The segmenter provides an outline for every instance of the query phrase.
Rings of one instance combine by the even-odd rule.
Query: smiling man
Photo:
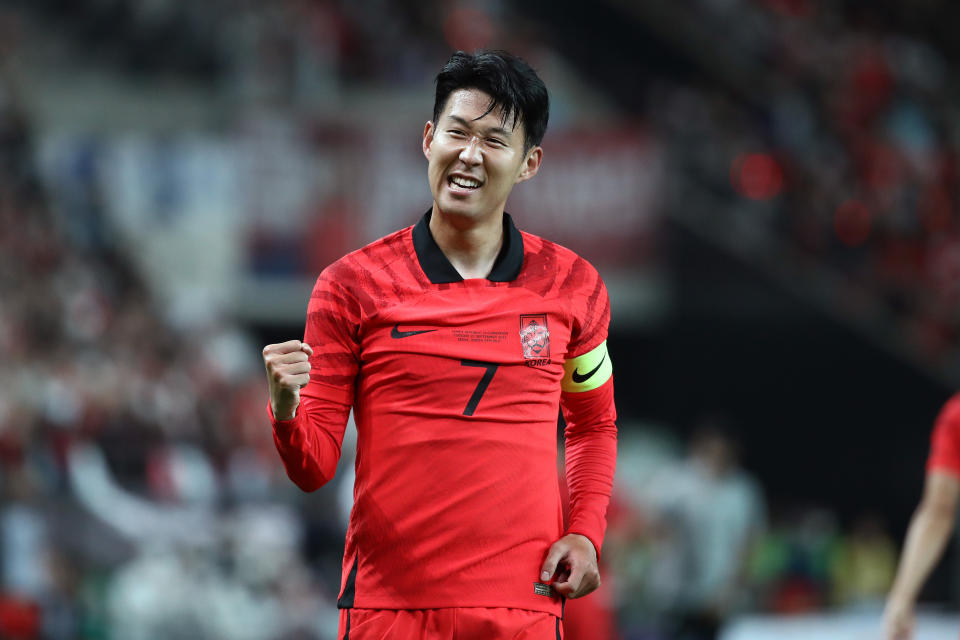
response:
[[[548,120],[548,95],[542,81],[525,62],[504,52],[455,53],[438,75],[433,115],[424,128],[422,147],[434,203],[421,220],[338,260],[321,272],[309,304],[304,339],[265,346],[263,353],[270,389],[270,412],[275,442],[290,478],[303,490],[312,491],[332,479],[351,407],[358,432],[354,505],[347,534],[339,599],[341,639],[389,638],[554,640],[562,637],[562,599],[586,596],[601,583],[597,565],[614,471],[616,436],[612,367],[605,347],[610,313],[606,288],[595,269],[570,250],[517,229],[504,209],[512,187],[537,175],[544,155],[540,145]],[[566,419],[566,472],[571,498],[569,524],[564,528],[556,464],[556,427],[561,408]]]

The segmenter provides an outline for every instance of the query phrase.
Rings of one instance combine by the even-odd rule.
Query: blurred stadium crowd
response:
[[[285,478],[268,431],[259,347],[244,325],[221,312],[178,323],[112,226],[95,160],[80,153],[66,171],[39,171],[38,152],[43,136],[8,73],[0,87],[0,632],[3,638],[231,638],[332,638],[351,462],[346,454],[335,486],[305,497]],[[800,0],[702,0],[687,4],[731,27],[725,36],[755,65],[746,96],[719,90],[713,82],[659,82],[646,94],[644,111],[632,115],[657,142],[665,177],[659,200],[665,214],[722,236],[750,256],[829,274],[828,301],[856,313],[883,311],[921,360],[940,370],[957,360],[958,195],[960,132],[947,61],[933,43],[835,4]],[[897,548],[885,524],[870,513],[843,527],[827,507],[766,503],[761,483],[738,464],[738,440],[709,417],[687,443],[625,412],[616,492],[604,556],[607,580],[596,605],[615,621],[611,638],[656,640],[713,638],[728,617],[746,611],[793,613],[859,605],[877,609],[893,576]],[[497,34],[502,47],[537,53],[523,42],[531,31],[501,3],[489,2],[447,10],[445,3],[84,1],[8,2],[4,54],[11,58],[18,20],[47,21],[105,65],[133,74],[172,74],[224,85],[231,94],[292,104],[322,90],[362,83],[424,83],[452,46],[478,47]],[[277,270],[268,253],[283,254],[290,231],[262,217],[248,245],[250,269]],[[336,189],[323,207],[357,209]],[[315,257],[280,270],[315,274]],[[318,228],[311,239],[337,233],[334,223]],[[340,237],[330,254],[356,240]],[[226,10],[237,15],[221,29]]]
[[[672,207],[695,212],[686,217],[728,239],[726,244],[776,270],[817,289],[824,303],[896,344],[955,385],[958,379],[957,278],[960,262],[957,203],[960,174],[960,132],[954,95],[956,82],[949,72],[955,53],[935,24],[952,16],[953,7],[944,2],[922,2],[908,10],[898,3],[823,2],[792,0],[723,1],[703,0],[696,2],[705,22],[728,26],[716,53],[719,63],[713,81],[698,83],[665,82],[651,93],[645,115],[668,140],[664,146],[675,157],[668,175],[679,180]]]
[[[0,279],[0,342],[4,363],[0,371],[0,441],[3,505],[0,527],[3,585],[0,606],[0,635],[6,638],[256,638],[279,637],[296,628],[331,628],[332,602],[318,580],[327,571],[335,572],[325,584],[336,585],[337,559],[319,558],[308,571],[304,553],[337,553],[339,524],[322,521],[304,544],[312,510],[329,511],[322,498],[302,508],[277,462],[269,432],[263,429],[264,394],[255,345],[230,322],[183,332],[164,319],[155,297],[134,272],[127,257],[113,248],[109,232],[87,218],[82,225],[60,214],[72,208],[54,204],[34,171],[32,138],[28,120],[5,89],[0,138]]]

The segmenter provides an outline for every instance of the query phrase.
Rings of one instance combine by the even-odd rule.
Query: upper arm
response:
[[[314,353],[310,360],[311,365],[310,384],[304,391],[304,395],[320,397],[347,405],[352,405],[354,380],[359,370],[360,356],[359,331],[361,312],[360,305],[347,287],[342,284],[343,277],[342,268],[339,273],[326,270],[320,276],[313,290],[308,309],[304,340],[313,347]]]
[[[921,505],[922,509],[953,518],[956,512],[957,505],[960,500],[960,478],[952,473],[942,470],[931,470],[926,477]]]
[[[595,269],[584,260],[578,259],[572,270],[572,274],[577,274],[576,283],[572,288],[570,296],[573,301],[573,318],[571,335],[564,364],[564,373],[561,383],[561,405],[569,427],[574,430],[596,424],[612,423],[616,418],[612,387],[613,368],[606,342],[610,318],[610,307],[609,298],[604,282]]]
[[[613,370],[611,360],[607,351],[606,340],[603,340],[600,344],[582,355],[567,359],[564,364],[564,373],[561,384],[563,392],[573,393],[590,391],[599,387],[612,377]]]
[[[573,301],[571,334],[567,350],[567,358],[571,359],[585,355],[606,340],[610,321],[610,304],[608,292],[602,279],[597,271],[583,259],[578,259],[572,268],[571,274],[566,280],[572,281],[569,292],[564,292]]]

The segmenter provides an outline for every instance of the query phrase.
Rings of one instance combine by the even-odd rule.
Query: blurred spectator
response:
[[[640,496],[632,498],[620,492],[611,518],[610,549],[611,562],[619,568],[616,578],[625,637],[651,639],[670,638],[696,640],[715,638],[728,616],[748,609],[752,604],[748,580],[749,557],[765,526],[765,504],[759,487],[751,475],[740,467],[738,443],[719,419],[710,417],[702,419],[691,437],[686,458],[655,463],[640,486],[635,480],[630,491]]]
[[[858,606],[879,610],[893,581],[897,559],[896,545],[886,531],[882,520],[877,514],[863,514],[857,518],[837,550],[832,563],[833,600],[835,604],[844,607]]]
[[[754,544],[765,526],[765,505],[759,486],[751,475],[740,467],[739,443],[721,422],[714,418],[707,418],[700,423],[691,438],[688,457],[670,484],[661,507],[675,510],[680,521],[681,532],[689,547],[689,561],[685,578],[677,638],[685,640],[714,640],[727,617],[750,606],[747,581],[747,560]]]
[[[809,507],[789,511],[786,515],[775,519],[771,527],[758,543],[750,562],[750,575],[761,597],[757,604],[760,609],[786,615],[815,612],[827,607],[832,589],[831,580],[836,574],[832,567],[842,535],[834,515],[827,510]]]
[[[104,236],[85,233],[97,223],[98,199],[84,196],[92,168],[69,174],[83,179],[58,191],[59,195],[81,194],[66,208],[55,207],[33,169],[34,144],[26,118],[5,86],[0,87],[0,253],[0,419],[0,636],[7,638],[272,638],[284,636],[325,640],[337,625],[322,613],[334,610],[329,594],[337,585],[324,589],[304,557],[303,517],[293,500],[262,418],[266,400],[255,346],[229,320],[185,331],[168,323],[158,311],[159,303],[124,255],[110,251]]]
[[[665,81],[651,96],[648,113],[665,135],[675,163],[670,173],[681,185],[667,210],[703,211],[683,219],[698,226],[720,230],[741,251],[796,274],[816,269],[822,278],[809,284],[832,305],[883,330],[933,368],[954,374],[960,343],[954,278],[957,262],[958,150],[944,51],[889,18],[888,8],[845,12],[843,5],[760,1],[722,4],[732,27],[716,55],[737,51],[753,63],[743,71],[717,80],[750,85],[749,100],[737,100],[709,83]],[[743,154],[756,154],[767,162],[742,164]],[[716,3],[700,0],[705,10],[716,10]]]

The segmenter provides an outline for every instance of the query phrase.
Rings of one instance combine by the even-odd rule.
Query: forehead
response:
[[[516,123],[516,116],[503,122],[503,109],[499,106],[485,115],[492,99],[489,94],[478,89],[458,89],[450,94],[440,116],[440,120],[454,116],[481,127],[501,127],[511,133],[523,135],[522,122]]]

